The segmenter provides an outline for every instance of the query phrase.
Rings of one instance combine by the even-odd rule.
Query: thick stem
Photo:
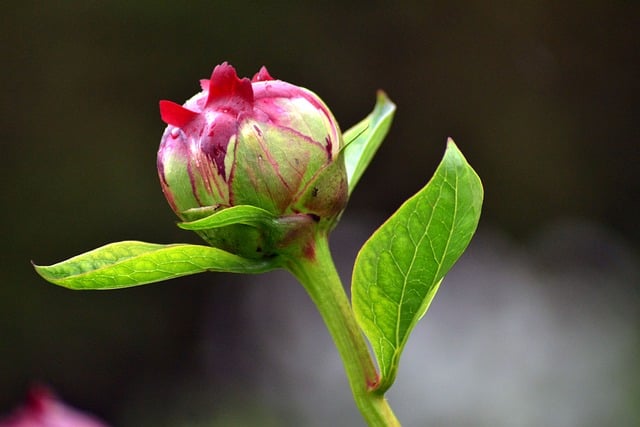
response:
[[[304,256],[294,258],[287,263],[287,267],[303,285],[317,307],[333,339],[342,359],[356,404],[369,426],[381,427],[400,426],[388,403],[382,394],[374,390],[379,378],[362,333],[356,322],[350,305],[332,259],[326,236],[321,233],[315,238],[313,249],[306,251]]]

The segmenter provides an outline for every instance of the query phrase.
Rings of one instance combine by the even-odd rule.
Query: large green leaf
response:
[[[343,148],[348,181],[349,193],[350,195],[378,149],[389,130],[396,107],[383,91],[378,91],[376,104],[373,111],[363,120],[345,132],[343,136],[345,147]]]
[[[442,279],[467,247],[476,229],[479,220],[483,196],[481,181],[452,140],[449,140],[445,154],[433,177],[427,185],[402,205],[369,239],[360,250],[354,268],[352,283],[352,303],[357,320],[372,345],[381,373],[380,391],[384,391],[390,387],[395,379],[400,357],[411,331],[426,311],[437,290]]]
[[[110,289],[123,288],[161,281],[181,276],[207,271],[218,271],[240,273],[260,273],[276,267],[267,260],[249,260],[213,247],[185,244],[175,244],[165,245],[134,241],[124,241],[109,244],[50,266],[34,266],[36,270],[43,278],[52,283],[72,289],[82,290],[95,289]]]

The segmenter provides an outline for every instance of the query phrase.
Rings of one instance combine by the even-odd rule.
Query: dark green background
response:
[[[214,276],[201,276],[152,287],[105,293],[75,293],[49,285],[35,275],[28,262],[51,263],[111,241],[133,239],[158,242],[197,241],[174,225],[175,218],[161,194],[154,161],[163,126],[156,107],[159,98],[182,102],[198,90],[197,79],[208,77],[214,65],[226,60],[248,77],[265,64],[273,76],[313,89],[326,101],[345,130],[372,110],[376,90],[382,87],[399,106],[391,133],[350,201],[349,216],[369,210],[382,217],[389,214],[427,181],[444,151],[446,138],[451,135],[484,181],[486,196],[481,227],[496,227],[521,240],[552,220],[583,217],[627,238],[636,249],[640,236],[638,224],[639,109],[640,3],[633,1],[403,2],[337,1],[322,2],[282,1],[101,2],[95,1],[21,2],[4,7],[2,23],[2,107],[0,187],[2,191],[3,252],[0,264],[0,414],[18,402],[31,380],[49,383],[75,403],[114,421],[127,391],[151,382],[159,375],[180,375],[194,355],[203,298]],[[219,285],[219,317],[234,335],[234,310],[243,288]]]

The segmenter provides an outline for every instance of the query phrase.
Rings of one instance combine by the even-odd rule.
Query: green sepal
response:
[[[344,145],[343,149],[345,158],[345,165],[347,173],[349,194],[353,193],[353,190],[371,161],[388,132],[396,109],[395,105],[382,90],[377,92],[377,101],[373,111],[363,120],[343,133]]]
[[[372,345],[380,370],[381,377],[378,392],[383,393],[392,385],[395,379],[401,354],[412,330],[428,308],[443,278],[466,248],[475,232],[479,220],[483,197],[483,189],[480,179],[453,142],[449,139],[445,154],[434,175],[427,185],[403,204],[369,239],[362,247],[357,257],[352,278],[352,304],[357,321]]]
[[[203,230],[223,227],[235,224],[240,224],[256,226],[259,225],[270,225],[277,217],[267,210],[255,206],[247,205],[239,205],[220,210],[206,217],[193,221],[178,223],[179,227],[186,230]]]
[[[75,290],[100,290],[124,288],[162,281],[177,277],[208,271],[243,273],[259,273],[276,269],[275,261],[266,259],[259,260],[247,259],[213,247],[187,244],[173,244],[165,245],[134,241],[123,241],[109,244],[50,266],[34,266],[39,275],[51,283]]]

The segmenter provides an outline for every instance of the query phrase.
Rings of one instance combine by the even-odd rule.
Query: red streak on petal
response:
[[[27,396],[27,407],[35,414],[43,414],[47,408],[55,398],[53,394],[49,389],[41,385],[37,385],[31,388]]]
[[[266,67],[262,66],[258,73],[256,73],[253,77],[251,81],[253,82],[266,81],[275,80],[269,73]]]
[[[373,378],[368,378],[367,381],[367,387],[368,391],[373,391],[377,389],[379,387],[380,383],[380,379],[379,374],[376,374],[376,377],[372,379]]]
[[[309,241],[304,245],[302,249],[303,251],[303,255],[307,260],[314,261],[316,258],[315,244],[313,241]]]
[[[188,124],[197,117],[199,113],[190,110],[178,104],[171,101],[162,100],[159,102],[161,118],[166,123],[181,128]]]

